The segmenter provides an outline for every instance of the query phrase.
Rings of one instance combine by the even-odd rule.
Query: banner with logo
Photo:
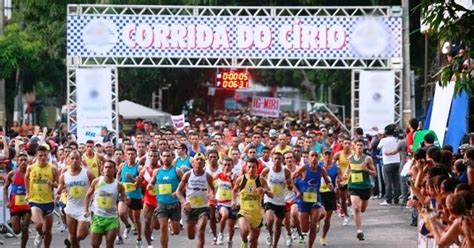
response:
[[[267,97],[260,97],[254,96],[252,99],[251,107],[251,111],[252,115],[260,116],[265,117],[272,117],[277,118],[279,117],[280,109],[280,100],[279,98]]]
[[[330,59],[349,58],[353,59],[402,58],[402,18],[398,16],[375,16],[371,17],[357,16],[183,16],[158,15],[67,15],[67,55],[73,57],[136,57],[159,58],[164,57],[185,58],[293,58]]]
[[[175,116],[171,116],[172,122],[174,127],[179,131],[183,130],[185,126],[185,115],[183,114]]]
[[[429,129],[434,131],[436,133],[440,145],[444,145],[444,140],[448,118],[450,113],[451,105],[454,94],[455,83],[451,81],[446,87],[442,87],[436,82],[435,94],[434,94],[432,111],[430,121]]]
[[[380,130],[384,130],[385,126],[394,123],[395,115],[395,71],[361,71],[359,81],[359,127],[363,128],[365,133],[376,126]]]
[[[83,143],[88,140],[100,141],[103,139],[100,135],[101,128],[104,127],[111,129],[112,125],[112,71],[108,68],[101,68],[97,69],[76,69],[76,83],[77,105],[77,137],[79,143]]]

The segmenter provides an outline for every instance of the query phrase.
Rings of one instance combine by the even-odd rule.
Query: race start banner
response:
[[[271,117],[278,118],[280,113],[280,100],[279,98],[267,97],[260,97],[254,96],[252,99],[251,107],[251,111],[252,115],[266,117]]]
[[[402,18],[398,16],[238,16],[196,16],[142,15],[67,15],[67,57],[123,57],[158,58],[164,57],[177,58],[276,58],[337,59],[379,59],[402,58],[401,43]]]
[[[112,126],[112,71],[108,68],[100,68],[98,69],[77,69],[76,77],[77,83],[77,137],[79,143],[85,143],[87,140],[102,141],[102,137],[100,135],[101,128],[106,127],[110,130]]]

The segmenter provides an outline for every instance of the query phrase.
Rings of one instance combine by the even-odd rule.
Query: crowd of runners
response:
[[[310,248],[316,243],[318,233],[320,245],[328,245],[327,237],[334,212],[341,216],[343,225],[348,225],[351,220],[355,221],[354,240],[365,240],[362,218],[370,198],[379,195],[374,189],[378,172],[377,156],[371,156],[371,150],[380,148],[383,156],[399,156],[398,146],[392,147],[382,140],[374,148],[370,143],[381,136],[382,132],[377,132],[368,138],[359,130],[352,136],[334,123],[330,116],[304,113],[286,114],[277,119],[251,117],[241,112],[227,112],[206,116],[189,116],[184,129],[179,131],[169,125],[159,127],[148,122],[139,121],[132,132],[115,135],[104,129],[102,141],[88,141],[81,143],[63,127],[59,130],[13,130],[1,136],[2,157],[9,159],[6,168],[10,171],[5,178],[4,194],[11,217],[11,225],[15,233],[21,233],[21,247],[27,247],[29,223],[33,223],[36,232],[33,247],[50,247],[52,238],[53,212],[59,208],[63,213],[61,228],[69,233],[65,243],[67,247],[91,246],[100,247],[104,239],[107,247],[123,244],[123,239],[136,238],[136,247],[152,246],[155,235],[159,241],[159,247],[169,247],[169,235],[178,235],[184,229],[188,238],[199,247],[214,245],[232,245],[235,229],[240,233],[242,247],[256,247],[262,228],[267,246],[273,247],[304,243]],[[425,221],[423,225],[437,242],[447,246],[455,241],[467,247],[472,247],[472,218],[470,214],[474,176],[473,168],[474,150],[465,149],[465,156],[452,165],[453,156],[430,144],[429,136],[424,148],[416,150],[408,181],[412,193],[407,196],[407,203],[418,210]],[[387,205],[400,202],[394,180],[385,180],[391,187],[384,187]],[[204,240],[208,225],[212,234],[213,240]],[[399,158],[397,170],[403,166]],[[412,153],[410,144],[406,151]],[[386,130],[387,137],[393,133]]]

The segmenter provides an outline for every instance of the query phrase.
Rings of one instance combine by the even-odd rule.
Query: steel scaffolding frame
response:
[[[67,70],[67,125],[70,131],[73,126],[77,128],[77,95],[76,90],[77,86],[76,81],[76,74],[78,67],[68,67]],[[115,68],[110,68],[112,72],[112,121],[113,125],[111,130],[117,134],[118,134],[119,118],[119,102],[118,87],[119,83],[118,78],[118,70],[115,66]]]
[[[360,101],[359,94],[359,90],[360,74],[361,70],[352,70],[351,83],[351,97],[352,101],[351,108],[351,133],[354,133],[354,129],[359,126],[359,105]],[[401,125],[403,110],[402,104],[403,98],[402,70],[393,70],[395,73],[395,103],[394,105],[395,109],[394,116],[395,124]]]

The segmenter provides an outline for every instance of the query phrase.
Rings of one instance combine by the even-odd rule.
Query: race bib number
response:
[[[303,200],[304,202],[315,203],[317,202],[317,193],[315,192],[304,192],[303,195]]]
[[[15,204],[16,206],[20,206],[27,205],[26,196],[24,195],[15,195]]]
[[[194,196],[189,198],[190,202],[191,208],[199,208],[204,206],[205,204],[204,197],[200,196]]]
[[[270,188],[270,189],[275,196],[278,196],[282,194],[283,192],[284,187],[281,185],[272,185]]]
[[[49,185],[45,184],[34,184],[33,187],[34,192],[39,195],[46,195],[51,192],[51,187]]]
[[[135,183],[124,183],[125,192],[131,192],[136,190],[136,186]]]
[[[74,186],[69,189],[70,196],[73,198],[83,198],[85,195],[85,188],[81,186]]]
[[[363,174],[361,173],[352,173],[351,176],[351,181],[354,183],[359,183],[363,182]]]
[[[217,199],[221,201],[227,201],[232,199],[231,191],[232,192],[230,189],[226,189],[220,188],[218,191],[217,197],[218,197]]]
[[[243,204],[242,205],[243,209],[252,210],[252,209],[256,209],[257,208],[257,204],[259,204],[254,201],[245,201],[241,203]]]
[[[113,200],[114,199],[110,196],[100,196],[96,198],[97,202],[97,206],[102,209],[107,210],[112,208],[114,203]]]
[[[153,188],[149,191],[151,195],[154,195],[155,196],[159,194],[159,188],[156,184],[154,187],[153,185]]]
[[[172,185],[170,184],[160,184],[159,187],[159,194],[162,195],[167,195],[172,193]]]

